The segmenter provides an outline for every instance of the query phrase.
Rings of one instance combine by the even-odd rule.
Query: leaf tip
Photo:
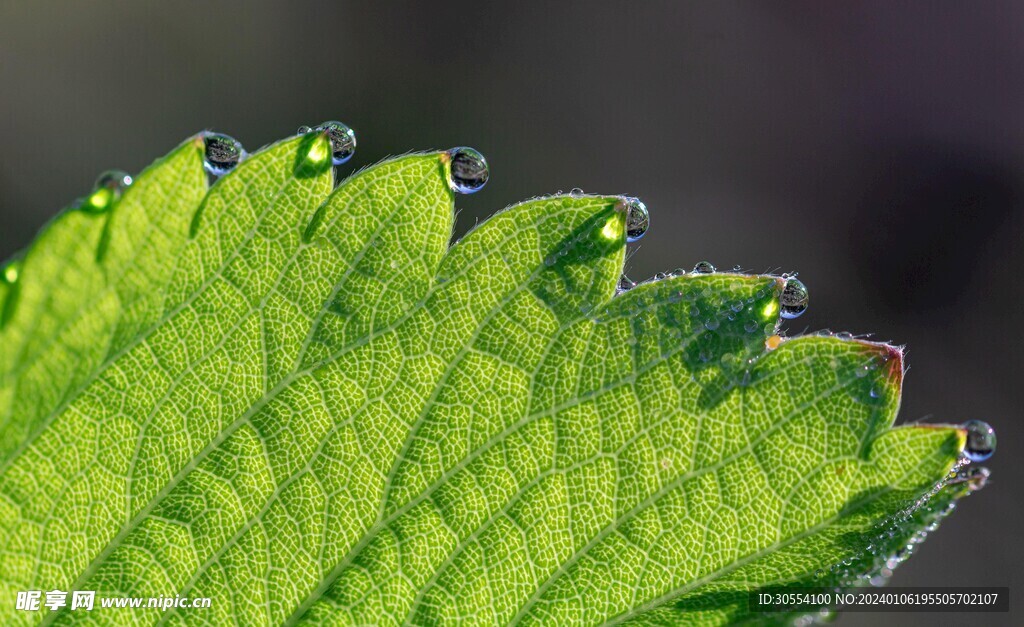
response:
[[[905,369],[904,357],[905,353],[905,347],[882,342],[873,342],[862,340],[854,340],[865,347],[866,352],[872,355],[877,361],[885,380],[894,388],[897,394],[901,393]]]

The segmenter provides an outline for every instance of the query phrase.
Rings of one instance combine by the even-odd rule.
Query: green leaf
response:
[[[615,293],[624,260],[626,203],[616,196],[555,196],[510,206],[449,247],[454,214],[447,153],[414,154],[382,162],[334,187],[332,169],[322,165],[326,139],[316,133],[283,141],[253,155],[207,190],[200,141],[191,139],[139,176],[110,213],[98,216],[69,210],[49,225],[24,255],[16,282],[0,283],[0,341],[0,615],[4,623],[443,623],[722,623],[775,616],[750,616],[745,593],[784,582],[850,585],[879,565],[966,491],[962,483],[941,484],[961,454],[966,434],[956,427],[892,426],[901,395],[902,352],[887,345],[817,336],[778,341],[779,298],[785,278],[726,274],[672,276]],[[18,590],[96,590],[99,596],[212,598],[211,608],[15,611]]]

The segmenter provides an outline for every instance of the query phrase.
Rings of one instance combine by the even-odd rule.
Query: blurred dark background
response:
[[[408,150],[473,145],[490,158],[492,180],[482,194],[460,198],[459,233],[494,211],[523,198],[579,187],[589,192],[635,194],[652,209],[652,227],[626,268],[633,280],[706,259],[723,269],[798,271],[812,293],[810,311],[788,325],[791,333],[829,328],[907,344],[909,369],[900,421],[956,422],[981,417],[996,426],[1000,443],[989,487],[969,499],[894,577],[892,585],[1008,585],[1018,605],[1024,512],[1022,456],[1022,240],[1024,213],[1024,6],[1013,2],[890,2],[516,3],[501,7],[467,2],[429,3],[142,3],[127,1],[96,3],[2,3],[0,22],[0,260],[21,249],[58,209],[88,190],[98,171],[116,166],[136,172],[191,134],[206,127],[234,135],[251,150],[294,132],[298,126],[339,118],[357,130],[360,145],[350,170]],[[859,614],[841,618],[847,625],[973,623],[968,614]],[[1010,624],[1014,616],[987,614],[985,624]]]

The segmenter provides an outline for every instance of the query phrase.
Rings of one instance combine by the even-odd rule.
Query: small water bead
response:
[[[94,184],[92,192],[81,206],[82,210],[92,213],[101,213],[112,207],[120,198],[124,190],[133,183],[133,179],[129,174],[121,170],[108,170],[100,175]]]
[[[223,176],[237,166],[244,156],[245,152],[240,142],[227,135],[215,133],[205,133],[203,137],[204,143],[204,167],[207,172],[215,176]]]
[[[783,318],[790,319],[796,318],[803,314],[808,308],[809,294],[805,285],[800,281],[794,278],[788,278],[781,295],[780,300],[781,309],[780,314]]]
[[[996,435],[994,430],[988,423],[978,420],[970,420],[961,426],[967,433],[963,454],[970,460],[974,462],[984,461],[991,457],[996,447]]]
[[[133,179],[131,175],[124,171],[115,169],[104,172],[98,177],[94,185],[95,190],[101,188],[113,190],[119,196],[124,190],[133,183]]]
[[[21,264],[21,258],[17,258],[11,260],[5,265],[0,273],[0,280],[8,284],[12,285],[17,282],[20,274]]]
[[[489,168],[485,158],[479,151],[469,147],[457,147],[447,151],[450,159],[450,167],[449,184],[452,190],[458,193],[467,194],[475,193],[485,186],[489,177]]]
[[[584,191],[580,188],[573,188],[569,193],[571,197],[578,198],[584,196]]]
[[[701,261],[694,265],[692,272],[694,274],[711,274],[717,271],[714,265],[707,261]]]
[[[648,209],[644,203],[635,198],[625,198],[622,200],[626,213],[626,241],[631,243],[637,241],[643,237],[648,230],[650,221]]]
[[[969,492],[974,492],[981,489],[986,485],[991,473],[989,469],[985,467],[972,467],[955,473],[953,478],[949,479],[948,483],[953,484],[957,484],[966,483]]]
[[[346,163],[354,154],[357,143],[355,131],[341,121],[327,121],[313,129],[307,127],[300,127],[300,134],[312,131],[325,132],[331,144],[332,164],[336,166]],[[310,130],[303,131],[303,128]]]
[[[302,125],[304,126],[300,126],[297,130],[297,133],[301,135],[305,135],[313,130],[312,127],[306,125]]]

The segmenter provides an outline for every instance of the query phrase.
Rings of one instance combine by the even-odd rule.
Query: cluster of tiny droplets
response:
[[[836,592],[853,587],[870,586],[884,586],[892,576],[896,568],[910,557],[914,552],[956,507],[955,498],[936,511],[926,512],[920,521],[912,520],[930,501],[939,491],[946,487],[963,483],[968,483],[966,496],[984,487],[989,475],[988,469],[983,467],[969,467],[971,461],[966,457],[961,457],[944,479],[938,482],[923,495],[901,511],[881,521],[876,527],[877,533],[865,550],[855,554],[832,566],[829,573],[820,570],[815,573],[816,578],[821,579],[829,575]],[[818,619],[818,613],[809,613],[795,619],[793,624],[811,624]],[[870,559],[868,570],[851,568],[856,564]],[[896,547],[891,549],[895,541]]]

